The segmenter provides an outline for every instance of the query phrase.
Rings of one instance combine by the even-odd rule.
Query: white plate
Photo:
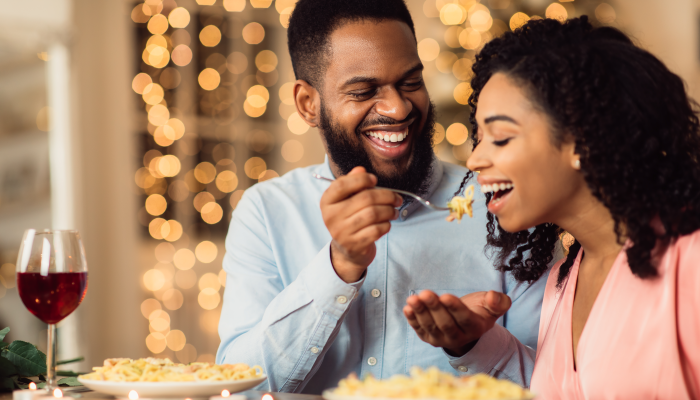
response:
[[[131,390],[135,390],[138,394],[140,398],[201,398],[219,395],[225,389],[232,393],[240,392],[249,389],[253,388],[263,382],[267,379],[266,374],[259,378],[230,381],[208,381],[186,382],[120,382],[89,380],[78,378],[79,381],[87,387],[95,391],[112,395],[119,397],[128,398],[128,394]]]
[[[322,397],[327,400],[406,400],[404,399],[374,397],[349,396],[341,395],[335,395],[333,392],[338,388],[334,388],[326,390],[322,393]],[[529,397],[525,398],[525,400],[531,400],[536,397],[532,395]],[[436,399],[421,399],[424,400],[438,400]],[[513,400],[523,400],[521,399],[510,399]],[[509,400],[507,399],[497,399],[500,400]],[[417,400],[415,399],[409,399],[412,400]]]

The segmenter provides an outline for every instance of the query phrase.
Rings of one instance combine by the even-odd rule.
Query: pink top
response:
[[[578,365],[574,366],[572,336],[572,311],[581,255],[580,251],[560,291],[555,287],[561,261],[552,269],[547,282],[542,309],[535,365],[531,381],[531,390],[538,395],[537,399],[696,399],[700,398],[700,230],[689,235],[680,237],[662,254],[658,278],[641,279],[633,275],[628,265],[625,250],[618,255],[596,299],[578,343]]]

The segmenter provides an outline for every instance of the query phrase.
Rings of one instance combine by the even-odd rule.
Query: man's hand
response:
[[[420,339],[436,347],[442,347],[451,355],[459,357],[467,353],[482,335],[492,328],[498,318],[504,314],[511,307],[511,300],[507,295],[493,291],[472,293],[461,298],[449,294],[445,294],[439,297],[434,293],[426,290],[417,295],[410,296],[403,311],[410,325],[416,332]]]
[[[396,193],[386,190],[373,189],[377,182],[377,178],[373,175],[368,173],[361,167],[356,167],[350,173],[335,180],[322,196],[320,206],[324,222],[333,239],[331,243],[331,261],[338,276],[346,282],[351,283],[359,280],[376,255],[376,248],[374,242],[390,230],[390,221],[398,218],[398,212],[395,208],[403,204],[403,199]]]

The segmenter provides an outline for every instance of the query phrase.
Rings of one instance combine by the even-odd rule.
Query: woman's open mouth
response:
[[[486,184],[481,186],[482,193],[491,193],[493,194],[488,206],[489,211],[495,214],[502,208],[509,195],[512,191],[514,187],[512,183],[507,181],[503,181],[490,184]]]

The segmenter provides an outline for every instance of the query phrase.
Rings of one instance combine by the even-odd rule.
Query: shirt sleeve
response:
[[[226,241],[226,252],[223,263],[227,276],[223,303],[219,326],[221,342],[217,355],[217,363],[244,363],[262,366],[268,377],[267,384],[269,391],[300,392],[319,367],[327,350],[335,339],[346,312],[350,307],[363,281],[348,285],[336,275],[330,260],[330,243],[323,247],[316,256],[290,284],[284,284],[276,263],[268,235],[269,227],[259,206],[257,194],[249,190],[244,195],[234,211]]]
[[[500,379],[507,379],[524,387],[529,387],[535,359],[535,350],[523,344],[503,326],[495,324],[493,328],[484,334],[470,351],[461,357],[453,357],[446,353],[450,360],[450,364],[460,372],[467,372],[471,374],[484,373]]]
[[[700,398],[700,312],[700,270],[698,262],[700,258],[700,230],[693,234],[679,240],[678,246],[683,248],[680,249],[677,283],[678,308],[677,314],[679,342],[682,358],[684,376],[687,387],[690,392],[690,398]]]

